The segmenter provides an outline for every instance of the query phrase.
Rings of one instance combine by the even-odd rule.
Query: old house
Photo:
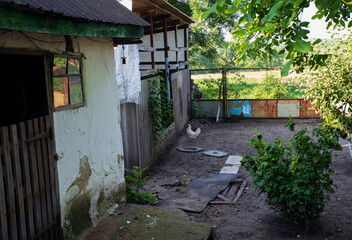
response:
[[[72,0],[68,1],[0,0],[0,64],[1,74],[0,103],[1,107],[0,134],[0,239],[11,239],[58,238],[60,234],[60,227],[64,226],[66,234],[80,235],[84,230],[96,224],[116,202],[124,199],[124,165],[120,110],[116,80],[113,41],[129,43],[144,36],[143,27],[148,27],[148,23],[114,0]]]
[[[119,44],[115,50],[116,58],[117,71],[123,74],[117,74],[118,81],[121,85],[120,90],[126,89],[119,94],[121,98],[122,127],[126,168],[131,168],[136,165],[142,168],[149,167],[153,165],[158,157],[158,153],[164,149],[173,137],[182,131],[190,116],[190,78],[188,58],[188,35],[189,25],[194,22],[192,19],[164,0],[124,0],[120,2],[139,16],[149,22],[151,25],[144,28],[144,35],[141,41],[137,42],[133,45],[129,45]],[[162,70],[162,82],[166,85],[167,93],[167,97],[173,104],[174,117],[171,116],[161,133],[163,138],[156,141],[152,132],[153,124],[150,111],[148,111],[148,101],[150,96],[151,84],[148,80],[153,79],[158,69]],[[139,86],[133,84],[134,80]],[[139,90],[139,96],[135,95]],[[121,70],[125,67],[124,71]]]

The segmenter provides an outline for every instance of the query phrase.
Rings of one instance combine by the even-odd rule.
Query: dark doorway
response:
[[[52,111],[50,111],[50,102],[48,86],[47,57],[42,55],[20,55],[16,48],[16,54],[0,53],[0,109],[1,113],[0,126],[0,239],[16,240],[21,239],[61,239],[59,194],[58,189],[57,164],[54,158],[55,149]],[[14,51],[8,49],[8,52]]]
[[[40,116],[48,115],[48,105],[46,89],[46,83],[44,63],[44,56],[24,55],[0,54],[0,79],[1,84],[0,93],[0,107],[1,111],[0,126],[4,126],[39,117]]]

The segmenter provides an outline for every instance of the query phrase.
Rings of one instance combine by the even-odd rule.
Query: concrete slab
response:
[[[226,159],[225,165],[241,165],[241,163],[242,157],[237,155],[230,155],[227,160]]]
[[[181,210],[174,208],[150,206],[133,204],[123,204],[116,210],[114,214],[104,219],[89,235],[84,238],[86,240],[98,240],[119,239],[140,240],[151,239],[160,240],[164,239],[175,240],[205,240],[209,238],[211,233],[211,225],[205,223],[190,221],[189,216]]]
[[[226,154],[228,153],[216,150],[211,150],[203,152],[204,155],[215,157],[220,158],[228,155]]]
[[[225,166],[221,169],[220,174],[222,173],[231,174],[237,174],[239,170],[240,166],[241,165],[234,165],[230,166]]]

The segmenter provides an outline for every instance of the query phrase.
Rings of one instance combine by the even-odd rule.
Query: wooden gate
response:
[[[60,232],[60,217],[57,173],[56,162],[54,159],[53,136],[53,129],[49,116],[46,116],[0,128],[0,206],[0,239],[59,239],[61,235]]]

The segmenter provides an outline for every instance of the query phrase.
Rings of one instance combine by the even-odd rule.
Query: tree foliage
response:
[[[311,43],[308,39],[308,31],[309,22],[301,22],[300,16],[304,10],[314,3],[317,8],[317,12],[312,18],[322,19],[325,18],[329,28],[352,27],[352,22],[350,19],[352,4],[352,0],[236,0],[232,1],[228,0],[218,0],[208,11],[203,14],[204,18],[212,12],[216,10],[220,13],[233,14],[239,12],[241,16],[235,25],[236,30],[232,34],[238,41],[237,52],[239,59],[244,60],[249,57],[261,56],[267,59],[268,55],[275,56],[286,51],[288,61],[283,69],[282,74],[287,75],[290,65],[299,66],[298,71],[303,71],[303,65],[309,64],[312,67],[323,65],[326,59],[326,55],[309,55],[315,45],[321,41],[320,38]],[[282,46],[281,52],[278,52],[274,47]]]
[[[235,13],[230,15],[218,12],[211,12],[208,17],[201,22],[197,22],[192,25],[189,37],[189,42],[190,64],[194,67],[218,68],[223,67],[234,67],[237,54],[232,42],[225,41],[224,35],[234,30],[234,23],[238,17]],[[192,18],[197,21],[205,11],[206,12],[216,2],[213,0],[208,1],[202,0],[191,0],[187,2],[192,10]]]
[[[326,52],[330,52],[334,53],[327,59],[327,66],[321,67],[317,70],[306,69],[303,76],[302,83],[305,87],[305,98],[310,99],[314,105],[318,108],[321,115],[326,119],[328,123],[343,134],[343,137],[346,133],[352,137],[352,119],[351,115],[352,111],[352,59],[352,37],[348,35],[347,39],[335,39],[333,44],[324,44],[323,47],[318,50],[316,54],[326,54]]]

